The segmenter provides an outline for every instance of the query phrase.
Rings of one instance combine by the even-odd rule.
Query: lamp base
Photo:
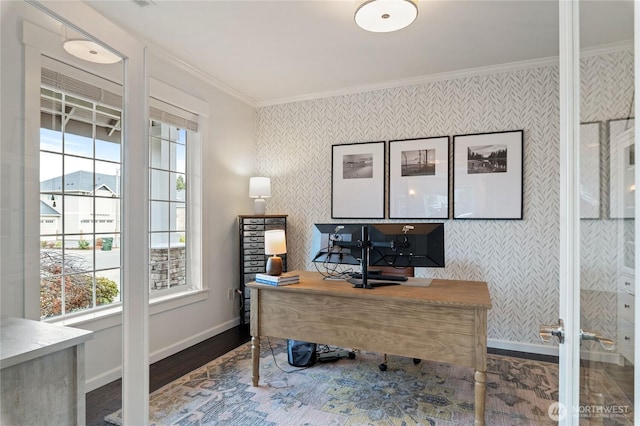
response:
[[[283,270],[283,264],[282,259],[278,256],[273,256],[268,258],[266,265],[266,274],[274,276],[278,276],[282,274]]]
[[[257,215],[265,215],[266,209],[266,205],[265,200],[260,198],[256,198],[254,201],[254,213]]]

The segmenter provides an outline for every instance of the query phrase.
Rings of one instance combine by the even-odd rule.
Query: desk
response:
[[[302,277],[299,283],[286,286],[272,286],[248,282],[251,293],[250,329],[252,337],[252,350],[253,386],[258,386],[259,376],[260,336],[266,336],[320,343],[472,367],[475,371],[475,425],[484,425],[484,417],[486,386],[487,310],[491,308],[491,300],[486,282],[434,279],[429,287],[397,285],[372,289],[356,289],[345,281],[323,280],[319,273],[308,271],[294,271]],[[420,278],[408,278],[419,283]]]

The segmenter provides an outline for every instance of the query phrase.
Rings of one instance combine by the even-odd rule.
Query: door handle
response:
[[[564,327],[563,320],[559,318],[558,324],[552,325],[541,325],[539,334],[541,338],[544,343],[548,343],[551,339],[554,336],[558,338],[559,343],[564,343]]]
[[[588,340],[595,341],[599,342],[602,348],[608,351],[611,351],[615,349],[615,343],[613,340],[603,337],[601,333],[580,329],[580,335],[582,340]]]

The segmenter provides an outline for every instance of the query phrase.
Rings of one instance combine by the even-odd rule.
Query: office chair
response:
[[[414,277],[414,268],[412,267],[401,268],[387,267],[380,268],[380,273],[384,275],[402,276],[409,277]],[[378,366],[381,371],[386,371],[387,367],[388,357],[386,353],[384,355],[383,363]],[[421,360],[416,358],[412,358],[415,365],[420,364]],[[379,269],[375,267],[371,269]]]

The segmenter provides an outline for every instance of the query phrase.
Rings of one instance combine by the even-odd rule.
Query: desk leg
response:
[[[252,378],[253,386],[256,387],[258,386],[259,378],[260,351],[260,337],[254,336],[251,338],[252,344],[251,348],[252,360]]]
[[[486,371],[477,371],[476,369],[474,376],[475,384],[474,388],[475,392],[475,426],[485,426],[485,408],[486,386]]]

